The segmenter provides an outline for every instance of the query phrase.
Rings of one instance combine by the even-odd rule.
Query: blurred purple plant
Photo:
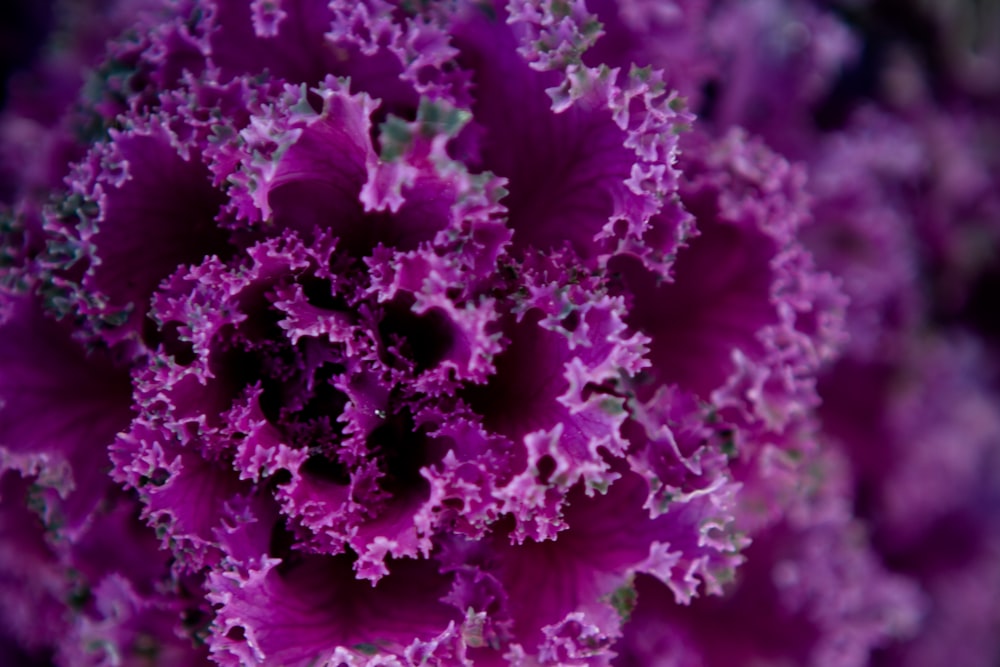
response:
[[[575,1],[97,0],[56,3],[51,40],[12,78],[0,123],[0,308],[0,654],[8,665],[569,665],[861,667],[867,665],[990,667],[1000,653],[1000,522],[1000,418],[993,395],[997,340],[983,313],[1000,225],[995,74],[952,34],[957,15],[911,9],[893,22],[894,3]],[[913,45],[919,29],[939,30],[941,63]],[[996,48],[985,30],[974,52]]]

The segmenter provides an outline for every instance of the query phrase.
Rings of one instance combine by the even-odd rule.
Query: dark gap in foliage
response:
[[[277,567],[278,574],[286,574],[301,559],[293,549],[295,542],[295,535],[287,527],[284,520],[278,520],[272,528],[268,548],[268,556],[272,558],[280,558],[282,562]]]
[[[188,341],[182,339],[180,332],[181,324],[175,321],[165,323],[159,330],[148,317],[144,324],[144,338],[149,345],[154,347],[158,346],[165,353],[173,357],[176,363],[183,366],[188,366],[196,360],[197,355],[192,344]]]
[[[430,463],[428,447],[425,435],[415,427],[413,418],[408,409],[403,409],[391,415],[369,435],[367,442],[368,449],[377,457],[383,476],[378,482],[380,487],[394,496],[405,495],[407,491],[425,483],[419,470]]]
[[[314,454],[307,459],[300,469],[302,473],[312,478],[328,482],[337,485],[346,486],[350,484],[350,476],[346,468],[340,463],[323,454]]]
[[[304,295],[308,303],[318,308],[322,308],[327,310],[344,311],[349,309],[347,302],[341,297],[334,294],[329,280],[312,277],[300,281]]]
[[[408,294],[388,304],[385,309],[385,313],[378,326],[380,336],[387,347],[402,343],[399,352],[413,361],[418,372],[434,367],[441,361],[453,344],[453,332],[447,317],[440,309],[432,309],[423,314],[414,313],[411,309],[415,299]]]

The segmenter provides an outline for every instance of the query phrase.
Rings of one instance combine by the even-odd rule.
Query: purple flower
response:
[[[169,0],[107,6],[111,18],[133,27],[110,43],[75,108],[44,121],[22,95],[0,122],[6,141],[0,157],[15,202],[1,212],[0,473],[5,502],[0,528],[3,641],[62,665],[722,665],[784,660],[797,665],[865,665],[875,649],[914,634],[924,617],[948,606],[928,591],[938,570],[896,567],[863,530],[901,546],[931,528],[910,523],[901,494],[937,458],[900,452],[896,468],[864,467],[850,419],[837,414],[840,381],[909,335],[921,315],[904,198],[888,201],[880,188],[914,166],[904,158],[896,173],[850,131],[828,141],[803,118],[855,50],[846,28],[825,10],[776,3],[513,1],[506,3],[292,0]],[[969,476],[961,461],[926,510],[946,514],[967,500],[947,493]],[[853,515],[855,487],[880,486],[880,516]],[[836,243],[846,234],[886,252],[886,264]],[[30,152],[23,127],[45,140],[23,174],[9,168]],[[735,68],[740,85],[711,91],[710,81]],[[776,71],[789,100],[756,86]],[[737,38],[745,24],[766,42],[762,52]],[[941,205],[964,207],[984,190],[978,185]],[[710,122],[689,110],[715,104]],[[81,36],[79,60],[94,57]],[[845,349],[848,359],[822,375]]]

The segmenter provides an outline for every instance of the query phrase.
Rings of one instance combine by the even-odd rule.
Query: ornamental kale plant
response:
[[[11,79],[0,131],[0,656],[13,665],[430,666],[738,666],[993,665],[1000,608],[989,587],[1000,582],[1000,421],[991,392],[997,343],[978,315],[992,257],[971,249],[1000,235],[995,154],[980,147],[998,137],[989,91],[973,94],[955,72],[948,105],[927,102],[900,59],[876,63],[890,83],[844,90],[881,37],[861,19],[882,16],[878,1],[853,10],[788,1],[378,0],[85,0],[55,4],[48,47],[13,57],[34,64]]]

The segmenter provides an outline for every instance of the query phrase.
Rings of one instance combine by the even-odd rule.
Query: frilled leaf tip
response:
[[[727,665],[782,664],[827,667],[862,667],[870,664],[871,651],[890,645],[893,641],[914,636],[927,606],[916,584],[885,570],[865,536],[863,525],[851,519],[843,476],[844,462],[829,457],[815,461],[810,488],[779,522],[757,533],[754,544],[746,550],[747,563],[736,572],[736,579],[722,597],[696,599],[689,608],[680,607],[663,595],[659,582],[644,576],[637,583],[630,624],[618,644],[615,665],[704,665],[708,667]]]

